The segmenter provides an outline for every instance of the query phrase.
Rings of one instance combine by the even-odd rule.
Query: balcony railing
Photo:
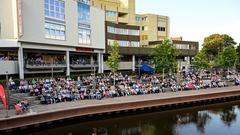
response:
[[[38,69],[41,68],[65,68],[66,66],[66,62],[64,61],[56,61],[52,63],[46,62],[36,61],[32,61],[30,60],[26,62],[25,67],[28,68]]]
[[[98,67],[99,66],[98,62],[92,62],[94,63],[88,62],[71,62],[71,65],[69,65],[73,68],[85,68],[94,67]]]

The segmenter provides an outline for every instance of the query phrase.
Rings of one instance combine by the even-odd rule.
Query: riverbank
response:
[[[69,118],[89,115],[109,113],[113,112],[122,111],[126,111],[140,109],[170,105],[175,105],[187,103],[206,101],[213,100],[221,100],[221,98],[227,98],[240,96],[240,87],[239,86],[235,87],[231,87],[217,88],[202,90],[181,91],[177,92],[165,93],[154,94],[146,95],[132,96],[113,98],[108,98],[101,100],[84,100],[72,102],[67,102],[55,104],[47,105],[38,105],[30,107],[30,112],[25,114],[19,115],[14,115],[14,110],[9,110],[10,118],[5,118],[6,113],[3,110],[0,114],[0,130],[15,128],[20,127],[42,123],[65,119]]]

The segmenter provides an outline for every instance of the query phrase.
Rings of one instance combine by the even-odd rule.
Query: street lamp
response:
[[[140,69],[142,61],[140,58],[138,61],[138,73],[140,79]]]
[[[8,118],[9,116],[8,110],[9,108],[9,97],[10,99],[9,95],[8,84],[9,86],[8,79],[8,71],[6,71],[6,82],[5,89],[7,96],[7,103],[6,112],[6,116],[4,117]]]
[[[53,78],[53,65],[54,67],[53,62],[53,56],[51,59],[51,70],[52,80]]]

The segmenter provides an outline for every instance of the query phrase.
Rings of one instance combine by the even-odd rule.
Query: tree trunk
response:
[[[228,69],[228,75],[230,75],[229,70],[229,66]]]
[[[163,67],[163,81],[165,76],[164,75],[164,73],[165,69]]]
[[[114,74],[114,79],[113,77],[114,81],[114,88],[115,86],[115,71]]]

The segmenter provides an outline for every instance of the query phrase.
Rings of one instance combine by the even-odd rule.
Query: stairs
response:
[[[29,93],[18,93],[18,92],[14,90],[10,90],[9,93],[10,97],[9,101],[9,105],[10,109],[13,109],[14,108],[14,104],[18,102],[18,101],[22,101],[23,99],[27,99],[29,102],[30,106],[33,106],[39,104],[40,102],[40,101],[36,99],[38,98],[34,96],[30,96]],[[2,100],[0,100],[0,110],[4,109],[3,108],[2,106],[3,106]]]

